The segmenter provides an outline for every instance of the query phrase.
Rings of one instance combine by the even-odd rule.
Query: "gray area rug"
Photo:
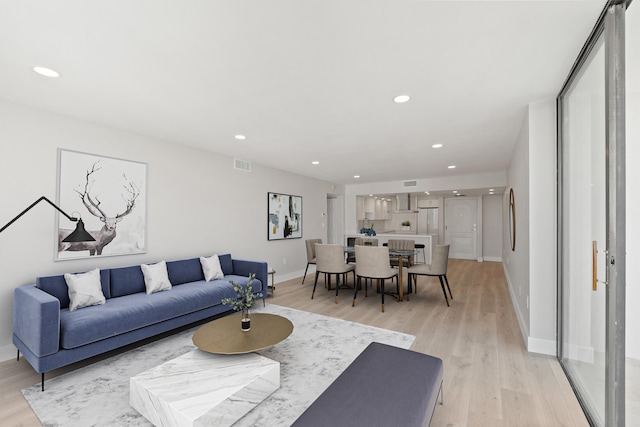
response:
[[[289,426],[356,357],[371,342],[375,341],[408,349],[414,341],[414,336],[269,304],[253,311],[278,314],[290,319],[294,325],[294,331],[288,339],[273,347],[258,353],[281,363],[281,387],[234,425],[238,426]],[[190,340],[196,328],[169,337],[46,381],[46,391],[41,393],[39,383],[23,390],[23,394],[44,426],[151,426],[149,422],[129,406],[129,378],[190,351],[196,348]]]

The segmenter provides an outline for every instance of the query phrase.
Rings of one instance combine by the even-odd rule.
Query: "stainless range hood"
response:
[[[412,206],[412,198],[410,193],[404,193],[400,194],[396,194],[396,212],[416,212],[417,206]]]

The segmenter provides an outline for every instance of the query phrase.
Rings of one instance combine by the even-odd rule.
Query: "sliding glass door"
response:
[[[558,247],[559,261],[558,270],[559,298],[558,357],[592,425],[624,426],[624,340],[625,234],[624,35],[624,5],[610,4],[591,36],[558,100],[559,128],[558,164],[559,170],[558,203],[559,208]]]

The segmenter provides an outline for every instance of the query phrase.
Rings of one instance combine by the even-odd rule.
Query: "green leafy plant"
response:
[[[255,273],[250,273],[249,280],[245,288],[231,280],[230,282],[232,285],[237,295],[237,298],[225,298],[221,300],[222,304],[231,306],[236,311],[247,310],[255,304],[255,299],[264,296],[261,292],[254,294],[252,287],[252,283],[255,277]]]
[[[403,221],[402,224],[402,226],[409,226],[411,225],[410,221]]]

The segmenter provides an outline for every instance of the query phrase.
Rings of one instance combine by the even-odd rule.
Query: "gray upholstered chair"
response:
[[[365,242],[365,239],[361,237],[356,237],[354,238],[353,239],[353,246],[378,246],[379,241],[377,240],[379,239],[373,239],[367,238]],[[352,253],[347,256],[347,262],[349,263],[356,262],[355,252]],[[349,239],[348,242],[348,246],[350,246],[349,243]],[[351,239],[353,238],[348,238]]]
[[[380,292],[381,294],[382,312],[384,312],[385,284],[385,279],[391,279],[398,276],[398,270],[390,267],[389,251],[388,247],[368,246],[355,246],[355,252],[357,261],[355,267],[355,274],[358,282],[355,287],[354,296],[352,306],[355,306],[358,289],[360,286],[362,278],[369,279],[379,279],[381,284]],[[367,295],[367,287],[365,282],[365,298]],[[396,280],[396,286],[398,289],[398,283]]]
[[[389,250],[415,250],[415,241],[410,239],[389,239],[387,243]],[[403,267],[409,267],[412,263],[412,257],[403,258]],[[391,265],[395,267],[399,266],[399,260],[394,257],[391,260]]]
[[[445,281],[451,300],[453,299],[447,276],[448,257],[450,245],[439,245],[435,246],[431,264],[417,264],[408,268],[408,276],[409,288],[411,288],[413,278],[413,284],[416,294],[417,292],[417,275],[434,276],[438,276],[447,305],[448,307],[450,305],[445,288]]]
[[[311,298],[314,298],[316,288],[319,274],[322,273],[329,276],[329,288],[331,285],[331,275],[336,274],[336,289],[335,302],[338,303],[338,294],[340,286],[340,275],[344,278],[346,284],[346,275],[349,271],[354,273],[354,284],[355,282],[355,265],[345,263],[343,246],[338,244],[315,244],[316,264],[316,272],[313,290]]]
[[[305,242],[306,246],[307,264],[303,278],[302,285],[306,277],[308,268],[310,264],[316,264],[316,260],[315,245],[317,243],[322,244],[322,239],[307,239]]]

